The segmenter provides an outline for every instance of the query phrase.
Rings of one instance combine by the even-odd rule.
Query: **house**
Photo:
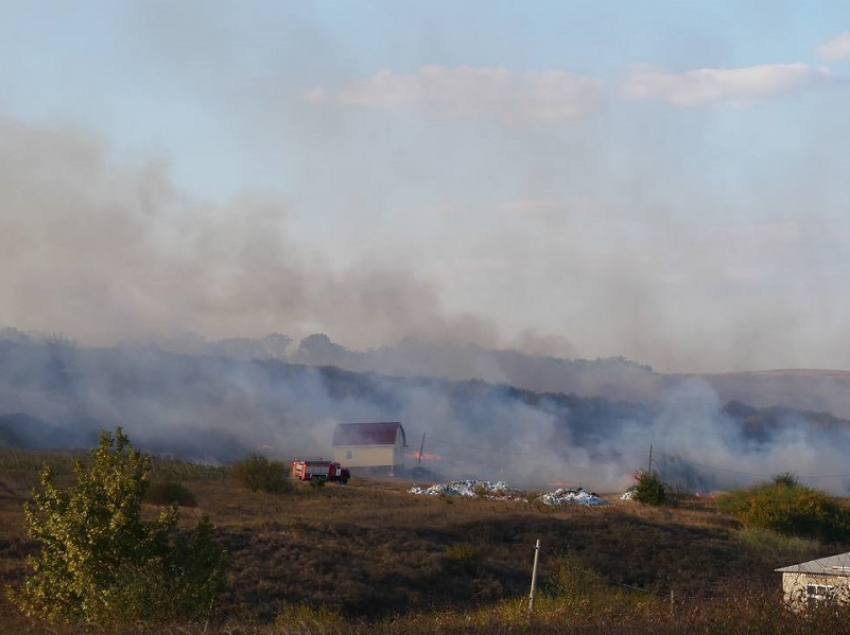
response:
[[[850,602],[850,552],[776,569],[776,572],[782,573],[782,585],[785,601],[792,609],[801,610],[810,607],[817,602],[828,600],[843,602]]]
[[[336,426],[333,436],[333,458],[348,467],[389,468],[390,471],[403,467],[406,439],[405,432],[400,422],[374,422],[370,423],[341,423]]]

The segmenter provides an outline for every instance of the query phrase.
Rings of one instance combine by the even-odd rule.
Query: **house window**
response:
[[[808,600],[813,600],[820,601],[830,599],[834,593],[834,587],[829,585],[809,584],[806,587],[806,596]]]
[[[352,449],[351,451],[350,449],[346,451],[346,460],[348,460],[352,459]]]

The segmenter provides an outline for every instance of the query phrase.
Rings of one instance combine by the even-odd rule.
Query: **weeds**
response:
[[[316,633],[321,634],[334,632],[345,624],[345,618],[340,612],[323,604],[316,607],[308,604],[292,604],[287,606],[276,616],[275,623],[276,627],[290,628],[292,633]]]
[[[445,554],[447,563],[452,567],[471,573],[475,571],[483,561],[483,555],[482,551],[474,546],[467,543],[458,543],[448,547]]]
[[[229,471],[227,467],[188,461],[167,457],[155,457],[152,462],[152,476],[153,480],[170,481],[210,481],[223,480],[229,476]]]
[[[815,557],[823,548],[816,540],[784,535],[770,530],[747,527],[733,531],[732,537],[748,550],[755,552],[760,552],[768,556],[790,561],[803,561]]]

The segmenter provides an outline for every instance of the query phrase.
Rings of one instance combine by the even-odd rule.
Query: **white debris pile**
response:
[[[551,492],[540,494],[531,499],[528,493],[523,490],[512,487],[503,481],[494,482],[482,480],[466,480],[462,481],[453,481],[443,484],[436,484],[429,487],[414,486],[408,492],[412,494],[435,496],[445,496],[484,497],[490,499],[533,501],[548,505],[578,504],[583,505],[604,505],[608,502],[592,493],[587,492],[580,488],[576,489],[559,488]]]
[[[603,505],[608,502],[593,493],[587,492],[580,488],[576,490],[560,488],[552,492],[541,494],[537,500],[547,505],[577,504],[586,505]]]
[[[408,490],[409,493],[436,496],[460,496],[469,497],[482,496],[498,498],[518,498],[522,496],[522,491],[510,487],[503,481],[494,482],[483,480],[463,480],[459,481],[453,481],[443,484],[436,484],[426,488],[415,486]]]

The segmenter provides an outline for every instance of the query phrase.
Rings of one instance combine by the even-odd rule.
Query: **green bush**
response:
[[[823,542],[838,542],[850,539],[850,509],[826,493],[798,484],[793,475],[781,475],[770,482],[735,491],[721,498],[719,502],[722,509],[738,518],[744,527],[771,530],[785,535],[816,539]]]
[[[232,473],[236,480],[249,489],[254,492],[262,491],[272,493],[282,493],[292,488],[289,479],[289,469],[284,463],[277,461],[271,461],[259,454],[251,454],[250,456],[232,466]]]
[[[670,489],[661,479],[655,471],[640,471],[636,473],[636,485],[634,486],[632,499],[645,504],[654,505],[662,505],[670,500]]]
[[[134,450],[119,427],[115,436],[101,431],[98,449],[92,451],[88,462],[74,461],[75,482],[65,489],[57,487],[52,469],[46,464],[41,471],[41,491],[33,492],[32,501],[24,505],[29,536],[39,543],[41,549],[27,561],[32,571],[21,588],[10,589],[10,595],[22,612],[28,616],[53,622],[123,623],[144,619],[164,620],[185,618],[194,619],[208,614],[216,598],[223,590],[228,561],[227,553],[214,541],[212,525],[207,518],[201,519],[191,536],[176,530],[178,517],[175,509],[164,510],[152,523],[140,520],[141,506],[149,483],[151,458]]]
[[[189,507],[196,507],[197,503],[195,495],[182,483],[169,481],[165,482],[156,482],[150,483],[144,497],[144,502],[153,505],[167,505]]]

